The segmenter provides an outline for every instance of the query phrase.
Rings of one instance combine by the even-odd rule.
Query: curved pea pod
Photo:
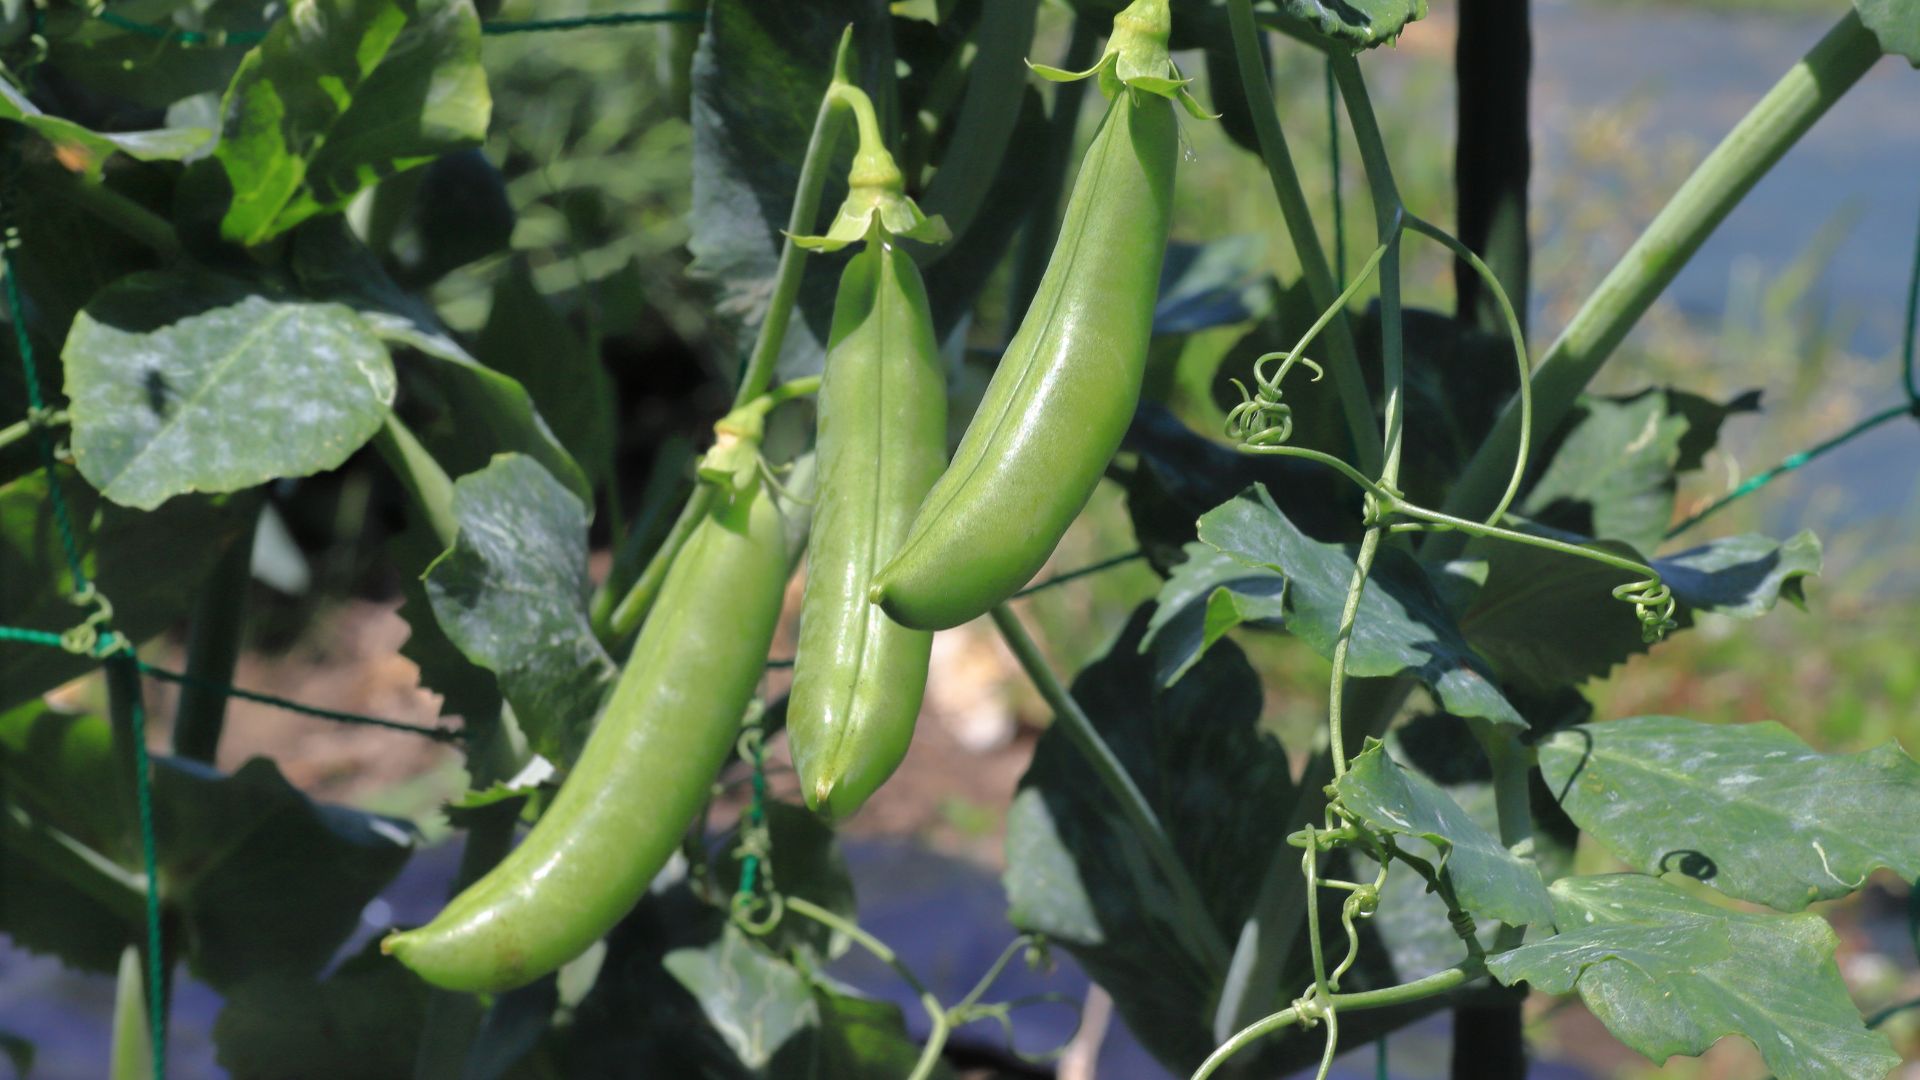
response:
[[[491,871],[457,896],[426,926],[386,937],[381,947],[434,985],[453,990],[494,993],[526,984],[577,957],[628,913],[669,859],[709,795],[712,781],[735,744],[742,718],[764,669],[792,562],[794,524],[763,482],[719,494],[676,558],[602,716],[550,806],[521,843]]]
[[[817,458],[820,477],[808,550],[808,574],[787,724],[795,766],[809,807],[837,819],[855,812],[890,775],[906,753],[924,691],[932,634],[903,627],[867,600],[873,573],[906,535],[916,510],[945,465],[945,382],[925,290],[914,262],[879,230],[849,265],[840,282],[818,408]]]
[[[872,597],[890,616],[910,627],[939,630],[966,622],[1011,596],[1038,571],[1092,494],[1127,428],[1140,394],[1158,284],[1168,233],[1178,142],[1172,100],[1157,93],[1121,86],[1083,160],[1050,261],[1035,295],[954,455],[953,463],[929,493],[902,548],[877,575]]]

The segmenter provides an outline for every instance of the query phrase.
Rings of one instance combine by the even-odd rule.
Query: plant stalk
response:
[[[171,222],[101,182],[75,177],[66,182],[47,185],[51,193],[146,246],[165,259],[172,260],[183,255],[183,247]]]
[[[248,528],[233,540],[206,577],[190,621],[186,674],[176,706],[172,745],[177,756],[209,764],[214,763],[223,730],[228,700],[224,688],[232,682],[241,647],[250,585],[254,530],[263,507],[257,504]]]
[[[1323,309],[1331,306],[1341,290],[1330,269],[1274,107],[1271,84],[1262,65],[1251,0],[1228,0],[1227,5],[1236,59],[1262,157],[1313,303]],[[1327,329],[1330,365],[1360,469],[1370,475],[1379,471],[1384,459],[1384,445],[1374,434],[1374,412],[1351,329],[1343,310]]]
[[[1852,9],[1757,103],[1689,177],[1589,297],[1545,355],[1533,376],[1533,435],[1537,440],[1551,433],[1567,415],[1575,401],[1638,320],[1740,200],[1821,116],[1870,69],[1881,54],[1880,44]],[[1518,411],[1511,402],[1452,490],[1443,508],[1455,517],[1478,518],[1495,504],[1519,435]],[[1422,554],[1432,562],[1456,557],[1465,541],[1444,535],[1432,537]]]

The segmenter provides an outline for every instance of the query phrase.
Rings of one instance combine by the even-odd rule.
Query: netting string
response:
[[[1916,332],[1920,330],[1920,231],[1917,230],[1906,298],[1901,345],[1902,386],[1906,399],[1905,403],[1882,410],[1856,423],[1840,433],[1805,450],[1792,454],[1773,467],[1754,476],[1697,512],[1668,529],[1663,538],[1671,539],[1728,506],[1767,486],[1776,480],[1803,467],[1829,452],[1853,441],[1882,425],[1905,416],[1920,420],[1920,373],[1916,373]]]
[[[484,22],[481,27],[482,35],[493,36],[545,32],[560,32],[631,25],[705,22],[705,11],[609,13],[562,18],[526,20],[499,20]],[[200,31],[140,22],[107,9],[97,13],[100,20],[114,27],[164,41],[178,41],[181,45],[211,47],[257,45],[267,37],[266,31]]]

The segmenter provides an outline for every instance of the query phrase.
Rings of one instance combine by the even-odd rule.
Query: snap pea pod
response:
[[[1179,139],[1171,104],[1176,97],[1194,109],[1166,51],[1171,22],[1166,0],[1139,0],[1118,15],[1107,52],[1094,68],[1078,75],[1035,67],[1053,79],[1097,76],[1112,102],[1081,164],[1050,262],[1034,297],[954,455],[952,464],[927,496],[902,547],[876,576],[871,598],[900,624],[928,630],[952,627],[984,613],[1016,592],[1038,571],[1090,497],[1130,423],[1141,389],[1160,272],[1167,240]]]
[[[820,397],[817,451],[821,479],[808,551],[808,574],[787,724],[795,765],[808,806],[832,818],[856,811],[900,763],[909,744],[924,691],[932,634],[903,627],[866,599],[873,572],[905,535],[915,511],[945,464],[945,384],[924,285],[910,258],[888,238],[876,238],[848,267],[841,280]]]
[[[577,957],[628,913],[667,861],[707,799],[714,778],[733,747],[773,637],[795,548],[793,511],[782,506],[763,480],[733,489],[720,488],[669,569],[651,613],[600,719],[552,803],[518,847],[425,926],[386,937],[381,947],[437,987],[493,993],[526,984]]]
[[[867,599],[873,573],[904,538],[917,508],[945,464],[945,379],[925,287],[912,259],[897,243],[894,227],[922,239],[939,240],[946,230],[939,218],[926,219],[911,201],[863,92],[846,83],[835,88],[859,121],[861,140],[850,177],[850,196],[826,236],[795,240],[814,249],[837,247],[857,235],[865,247],[842,272],[818,403],[816,453],[820,478],[808,550],[808,573],[787,723],[793,759],[807,805],[830,818],[842,818],[858,810],[899,765],[908,748],[924,691],[932,634],[902,627]]]

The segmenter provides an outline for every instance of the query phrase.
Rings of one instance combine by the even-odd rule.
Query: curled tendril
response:
[[[77,606],[93,609],[81,623],[61,633],[61,644],[65,650],[82,656],[103,657],[120,649],[121,640],[118,634],[106,628],[113,621],[114,611],[111,602],[90,581],[68,599]]]
[[[1647,644],[1657,643],[1680,625],[1674,618],[1678,605],[1669,588],[1658,577],[1624,584],[1611,591],[1614,598],[1632,603],[1641,624],[1643,642]]]
[[[1313,381],[1318,381],[1324,376],[1324,369],[1313,360],[1293,352],[1272,352],[1255,359],[1252,376],[1257,390],[1251,391],[1237,379],[1231,380],[1243,399],[1227,414],[1226,429],[1227,436],[1249,448],[1285,444],[1292,434],[1292,407],[1283,402],[1281,383],[1296,364],[1304,365],[1313,372]],[[1279,362],[1278,370],[1270,377],[1265,373],[1266,365]]]

